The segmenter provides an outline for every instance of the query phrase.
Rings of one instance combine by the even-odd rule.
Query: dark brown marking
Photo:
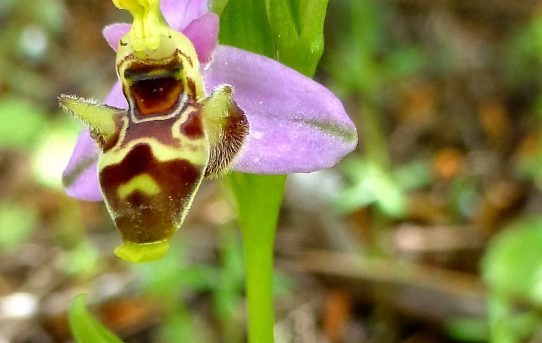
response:
[[[193,102],[197,101],[197,94],[196,84],[194,80],[188,78],[186,85],[181,82],[186,77],[184,69],[185,64],[194,67],[194,62],[191,57],[177,49],[174,54],[163,59],[153,60],[155,59],[137,59],[133,54],[126,57],[117,65],[117,70],[122,70],[123,75],[126,80],[128,85],[123,85],[123,90],[125,97],[129,100],[133,99],[135,103],[135,115],[138,117],[160,116],[162,117],[166,115],[176,107],[179,96],[186,92],[188,100]]]
[[[135,122],[131,121],[125,133],[121,147],[122,148],[126,147],[129,144],[136,140],[147,137],[155,139],[165,145],[176,148],[181,148],[181,142],[173,136],[171,128],[181,115],[186,111],[194,111],[196,107],[194,104],[186,103],[177,116],[165,119],[140,122]]]
[[[137,243],[150,243],[170,238],[177,228],[181,215],[186,209],[190,198],[195,191],[197,184],[202,173],[202,168],[194,165],[185,160],[174,160],[161,162],[154,157],[148,144],[141,143],[136,145],[119,164],[105,167],[99,174],[101,187],[117,227],[120,231],[124,240]],[[159,194],[152,196],[136,191],[124,199],[120,199],[117,194],[117,188],[143,172],[149,174],[159,186],[161,190]]]
[[[117,130],[113,136],[109,139],[105,141],[101,144],[102,151],[105,152],[109,150],[116,145],[119,139],[120,130]]]
[[[182,81],[172,77],[161,77],[159,78],[152,78],[136,81],[130,86],[139,115],[143,116],[162,115],[175,109],[178,103],[180,96],[184,89]]]
[[[199,110],[194,110],[196,111],[191,112],[188,117],[186,121],[180,126],[181,133],[185,135],[191,139],[198,139],[204,136],[203,126],[202,122],[201,113]]]
[[[216,176],[221,172],[228,168],[232,161],[241,149],[249,132],[249,123],[243,111],[239,108],[235,102],[232,103],[228,110],[230,115],[226,119],[226,123],[222,129],[223,131],[222,139],[213,146],[211,146],[209,162],[205,172],[205,177],[212,177]]]
[[[185,89],[183,82],[183,67],[179,54],[174,54],[173,56],[159,60],[141,60],[125,59],[122,63],[127,65],[124,71],[124,76],[128,83],[128,88],[124,87],[124,93],[127,98],[131,97],[135,100],[136,115],[141,117],[158,116],[163,116],[176,109],[180,98]]]
[[[176,50],[176,52],[180,54],[187,60],[191,67],[193,67],[193,62],[190,56],[179,50]]]
[[[195,101],[197,98],[196,90],[196,86],[195,81],[191,78],[187,78],[188,94],[191,100]]]
[[[127,43],[121,40],[120,41],[120,45],[123,46],[127,46]]]
[[[113,147],[118,143],[120,133],[122,128],[124,124],[122,118],[127,116],[127,115],[126,111],[122,110],[114,119],[115,124],[116,128],[114,135],[107,139],[100,142],[98,142],[103,152],[105,152],[109,150]]]
[[[172,126],[178,117],[167,118],[169,119],[141,122],[139,123],[135,122],[131,122],[126,131],[121,147],[124,147],[135,140],[147,137],[154,138],[163,144],[178,148],[180,144],[178,140],[172,136],[171,129]]]

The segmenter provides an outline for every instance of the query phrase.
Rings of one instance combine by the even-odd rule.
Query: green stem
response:
[[[248,317],[248,341],[256,343],[273,343],[273,329],[274,321],[272,287],[273,255],[274,230],[266,230],[260,236],[260,232],[255,230],[243,230],[243,234],[246,277],[247,307]],[[273,235],[263,240],[261,236],[268,236]]]
[[[286,176],[280,175],[276,176],[243,174],[233,173],[229,178],[237,205],[239,221],[243,242],[244,259],[246,274],[246,289],[248,320],[248,343],[273,343],[274,339],[273,332],[274,321],[272,284],[273,264],[273,250],[276,227]]]

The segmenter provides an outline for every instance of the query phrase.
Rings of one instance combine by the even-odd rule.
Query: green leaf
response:
[[[368,159],[351,158],[346,161],[343,167],[346,174],[352,178],[353,184],[338,195],[335,201],[336,209],[342,213],[347,213],[372,204],[376,204],[382,212],[391,217],[398,218],[404,215],[406,207],[405,189],[403,188],[396,175],[390,173],[376,163]]]
[[[401,189],[406,190],[404,191],[414,190],[430,185],[432,181],[432,175],[431,164],[427,161],[416,160],[400,166],[393,171],[393,177],[396,181]]]
[[[228,2],[228,0],[213,0],[211,6],[211,11],[215,13],[220,16],[222,13]]]
[[[541,317],[534,311],[529,311],[529,307],[525,306],[527,311],[520,314],[515,308],[518,303],[542,306],[542,217],[534,217],[521,220],[507,227],[493,239],[490,242],[482,263],[483,276],[489,287],[489,309],[491,341],[500,343],[517,342],[522,341],[541,325]]]
[[[275,57],[275,48],[268,23],[266,14],[265,3],[261,0],[229,0],[221,15],[221,21],[219,37],[219,41],[223,44],[230,45],[271,57]]]
[[[85,305],[86,295],[82,294],[75,298],[69,310],[68,316],[70,327],[77,343],[122,343],[122,341],[106,328],[97,320],[93,317],[91,313],[87,310]]]
[[[530,301],[535,304],[542,305],[542,217],[534,217],[532,218],[524,219],[506,228],[490,242],[482,264],[484,278],[493,291],[510,298],[519,298]]]
[[[317,1],[309,0],[266,0],[267,13],[271,29],[277,52],[277,60],[308,76],[314,75],[316,68],[324,49],[323,31],[323,27],[328,1],[324,0]]]

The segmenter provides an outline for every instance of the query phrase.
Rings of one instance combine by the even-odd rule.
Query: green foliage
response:
[[[406,202],[405,193],[410,190],[419,188],[425,186],[431,182],[431,176],[429,166],[425,163],[417,161],[404,165],[389,173],[384,170],[370,160],[353,157],[349,157],[340,167],[349,181],[349,187],[344,190],[336,197],[335,202],[336,208],[340,213],[350,212],[362,207],[364,207],[374,204],[386,215],[395,218],[400,218],[404,213],[406,206]]]
[[[0,79],[4,88],[16,94],[35,99],[39,99],[45,102],[53,98],[58,90],[58,85],[54,78],[48,77],[43,72],[35,67],[52,67],[58,60],[56,53],[55,39],[65,26],[66,11],[63,0],[10,1],[2,0],[0,4],[0,20],[2,24],[2,30],[0,30],[0,42],[2,42],[2,49],[0,49]]]
[[[496,292],[504,295],[525,298],[536,304],[542,305],[542,248],[542,216],[522,220],[510,226],[491,241],[489,245],[482,265],[484,278]]]
[[[483,277],[489,286],[489,311],[491,334],[491,340],[497,343],[513,343],[525,340],[541,329],[542,319],[539,309],[542,303],[542,216],[521,219],[509,225],[490,242],[482,264]],[[537,13],[518,33],[512,35],[506,50],[507,80],[514,87],[540,87],[538,75],[542,68],[542,17]],[[538,116],[535,121],[537,125],[531,133],[537,135],[528,152],[518,154],[515,167],[519,175],[539,186],[542,162],[542,142],[539,138],[541,134],[540,127],[540,118],[542,114],[542,96],[538,95],[533,109]],[[533,341],[537,341],[539,337],[535,337]]]
[[[37,104],[27,98],[12,95],[0,98],[0,135],[0,147],[10,149],[26,151],[30,152],[32,156],[32,168],[36,180],[42,184],[60,190],[62,189],[61,176],[64,167],[71,152],[73,143],[76,139],[76,122],[67,120],[48,120],[49,114]]]
[[[345,16],[345,22],[349,24],[348,29],[339,36],[338,49],[329,55],[330,59],[326,65],[328,72],[333,76],[331,80],[332,87],[336,89],[345,95],[356,93],[366,101],[377,102],[382,100],[385,87],[420,69],[424,63],[421,53],[416,47],[394,43],[389,35],[389,15],[386,11],[386,7],[381,2],[373,0],[360,0],[344,2],[341,13]]]
[[[0,229],[0,250],[7,251],[15,249],[22,243],[26,241],[36,227],[37,225],[38,217],[33,208],[12,202],[3,201],[5,202],[0,202]]]
[[[42,130],[46,118],[46,114],[39,106],[34,104],[29,101],[22,98],[12,97],[0,98],[0,121],[3,125],[0,125],[0,146],[17,149],[27,149],[32,147]]]
[[[275,45],[272,38],[271,30],[267,21],[265,3],[264,1],[242,0],[230,0],[222,12],[221,17],[219,37],[219,42],[223,44],[234,46],[271,57],[275,57]]]
[[[235,310],[244,291],[244,281],[245,275],[242,252],[242,248],[237,236],[231,228],[223,228],[220,233],[221,237],[220,242],[221,249],[220,262],[220,272],[217,282],[219,286],[214,288],[215,300],[215,310],[220,319],[224,322],[230,320],[232,312]]]
[[[220,42],[258,53],[275,59],[309,76],[313,75],[319,60],[323,52],[323,26],[327,5],[327,0],[318,1],[304,0],[269,0],[263,1],[241,0],[229,0],[225,6],[223,1],[215,1],[213,7],[217,12],[221,12]]]
[[[376,0],[361,0],[342,3],[340,10],[345,19],[346,28],[337,39],[337,48],[330,53],[325,67],[331,76],[330,85],[345,96],[355,95],[359,100],[356,104],[364,118],[361,137],[364,149],[364,158],[351,156],[345,164],[343,168],[349,180],[345,190],[341,192],[336,201],[337,208],[342,212],[349,212],[358,208],[374,205],[385,217],[400,218],[404,215],[406,207],[406,192],[425,186],[432,181],[427,163],[414,161],[399,167],[392,171],[392,164],[389,152],[384,124],[384,114],[382,110],[394,95],[389,93],[395,83],[419,70],[423,65],[423,57],[415,46],[394,43],[389,34],[389,15],[386,11],[386,6]]]
[[[492,341],[500,343],[518,342],[529,335],[542,321],[542,317],[534,311],[534,306],[542,306],[542,248],[542,217],[534,217],[521,220],[511,225],[504,230],[490,242],[482,264],[483,277],[490,287],[489,311]],[[517,303],[530,304],[531,308],[527,309],[524,313],[515,312],[514,308]]]
[[[315,71],[324,49],[323,29],[327,6],[327,0],[314,1],[310,0],[266,0],[267,15],[270,24],[271,30],[277,53],[277,59],[283,63],[304,74],[310,76],[314,75]]]
[[[480,186],[477,180],[473,177],[458,177],[451,182],[451,183],[447,199],[450,205],[450,209],[458,221],[461,221],[472,217],[476,208],[475,204],[480,200]]]
[[[530,89],[541,86],[538,76],[542,71],[542,17],[536,14],[521,30],[514,35],[512,35],[507,47],[505,59],[507,65],[506,70],[507,82],[516,87],[527,87]],[[542,162],[542,140],[538,139],[534,148],[530,153],[520,155],[516,162],[516,169],[520,176],[528,180],[532,180],[536,183],[540,183],[540,179]],[[537,115],[537,133],[540,137],[540,120],[542,117],[542,96],[539,94],[536,98],[533,110]]]
[[[513,35],[507,45],[504,61],[507,65],[506,69],[508,81],[514,85],[525,82],[525,80],[530,80],[533,76],[542,72],[542,17],[535,15],[521,30]]]
[[[79,343],[122,343],[122,341],[106,328],[87,310],[85,305],[86,295],[79,295],[74,300],[69,310],[68,317],[71,329],[75,339]]]
[[[487,342],[489,335],[488,324],[486,320],[477,318],[462,318],[460,319],[455,319],[448,321],[445,325],[444,329],[448,336],[458,341],[463,342]]]
[[[211,339],[209,333],[210,330],[205,326],[203,322],[199,320],[188,311],[180,312],[182,311],[178,311],[167,318],[160,328],[160,341],[167,342],[195,342],[208,343],[216,341]]]
[[[242,333],[239,329],[240,325],[232,314],[236,312],[242,298],[244,273],[243,268],[240,245],[232,230],[225,228],[222,233],[222,250],[220,254],[221,264],[216,268],[189,263],[186,258],[187,250],[184,239],[176,239],[172,241],[171,252],[162,259],[158,261],[135,265],[144,293],[156,299],[159,303],[164,305],[165,316],[159,332],[160,339],[165,342],[212,342],[217,341],[210,335],[211,330],[206,325],[191,309],[186,307],[183,299],[179,299],[179,295],[188,296],[195,292],[210,292],[213,296],[215,303],[215,313],[222,324],[222,336],[226,342],[242,342]],[[79,296],[75,300],[70,311],[70,325],[78,342],[82,343],[89,342],[121,342],[116,340],[110,341],[112,334],[103,327],[85,308],[83,296]],[[84,249],[79,252],[84,253]]]
[[[82,236],[80,240],[71,250],[65,252],[62,265],[64,272],[70,275],[84,278],[93,275],[100,266],[101,259],[100,252],[92,243]]]
[[[186,259],[186,246],[181,240],[176,239],[171,242],[171,252],[159,260],[133,266],[138,271],[145,293],[151,295],[170,300],[175,299],[181,290],[191,290],[195,291],[210,290],[216,285],[217,279],[217,271],[210,267],[189,264]]]
[[[221,15],[229,0],[215,0],[211,1],[211,11],[215,13],[220,16],[222,16]]]
[[[160,260],[134,266],[138,272],[141,284],[144,292],[163,306],[162,310],[166,315],[163,323],[160,328],[159,335],[164,342],[208,342],[207,330],[192,311],[186,308],[184,298],[193,292],[213,290],[217,285],[218,271],[210,267],[188,264],[186,257],[186,247],[185,242],[175,238],[171,243],[171,251]]]
[[[235,316],[242,301],[243,291],[244,272],[241,246],[237,236],[231,228],[225,227],[220,230],[220,262],[218,267],[212,267],[189,263],[186,257],[188,253],[185,240],[177,239],[172,240],[171,252],[161,260],[135,266],[140,278],[144,293],[159,300],[160,303],[166,305],[164,309],[167,314],[165,321],[160,330],[160,334],[164,341],[190,341],[205,342],[209,340],[208,334],[203,334],[211,330],[204,330],[204,323],[189,309],[183,305],[183,300],[179,300],[179,295],[186,297],[195,292],[212,294],[214,304],[214,313],[221,324],[221,336],[228,342],[241,342],[242,333],[239,319]]]

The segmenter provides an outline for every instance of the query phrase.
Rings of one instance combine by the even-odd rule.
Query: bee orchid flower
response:
[[[128,10],[134,18],[133,24],[112,24],[102,31],[108,43],[117,52],[116,65],[118,80],[102,104],[71,96],[62,96],[58,99],[63,108],[86,124],[63,175],[66,192],[69,196],[88,201],[104,201],[125,242],[116,249],[115,253],[122,258],[137,262],[157,259],[167,252],[170,237],[181,225],[202,180],[207,177],[215,177],[229,170],[260,174],[283,174],[315,171],[333,166],[357,145],[357,131],[341,103],[328,89],[299,73],[269,58],[236,48],[217,44],[219,17],[208,11],[207,0],[112,0],[117,7]]]

